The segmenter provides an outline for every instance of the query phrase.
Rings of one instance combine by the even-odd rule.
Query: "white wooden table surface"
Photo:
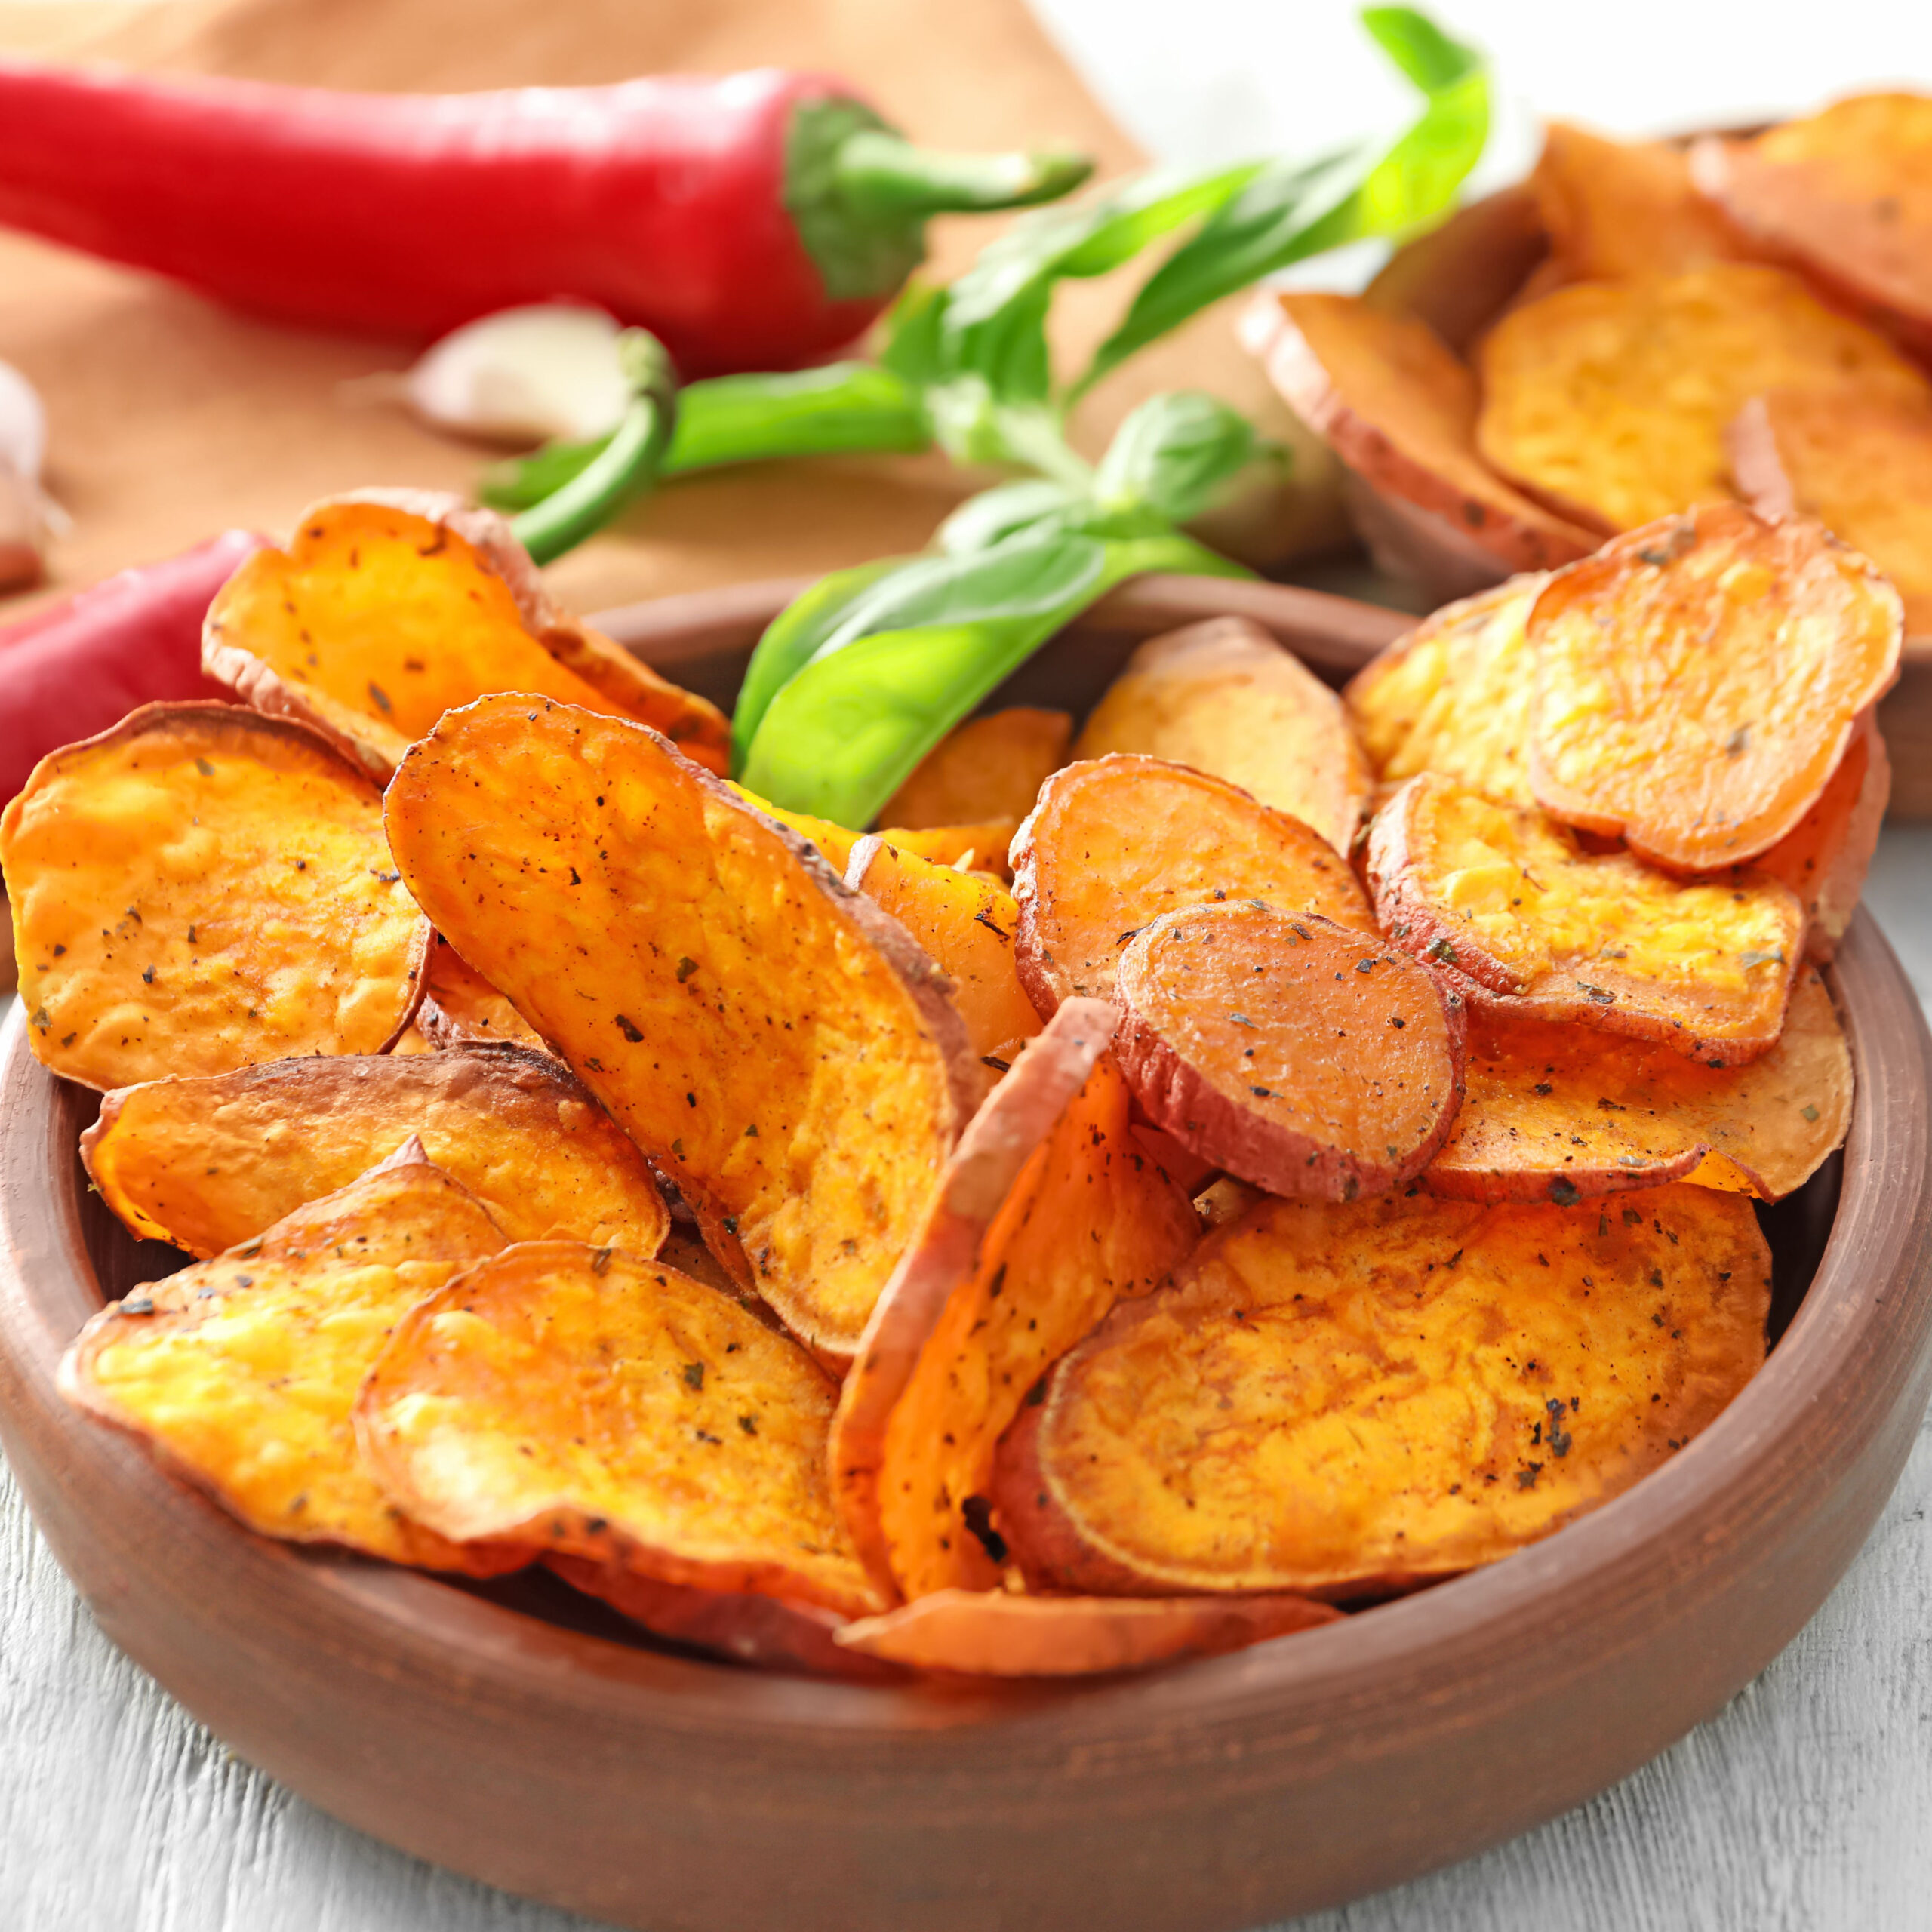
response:
[[[1298,1922],[1304,1932],[1888,1932],[1932,1926],[1932,1436],[1927,1430],[1872,1539],[1836,1592],[1789,1650],[1721,1714],[1626,1783],[1545,1828],[1465,1864],[1356,1905]],[[107,1643],[50,1556],[0,1467],[0,1932],[586,1932],[589,1922],[508,1897],[417,1862],[333,1822],[238,1761]],[[1623,0],[1608,10],[1503,0],[1447,0],[1444,17],[1497,52],[1506,100],[1489,178],[1518,173],[1534,146],[1527,102],[1621,131],[1751,117],[1885,78],[1932,84],[1932,10],[1886,0],[1838,0],[1830,8],[1764,0],[1749,13],[1672,0]],[[1350,9],[1331,0],[1189,0],[1183,16],[1154,0],[1035,0],[1095,86],[1153,151],[1187,161],[1277,146],[1310,149],[1402,106],[1358,48]],[[1932,826],[1887,834],[1867,897],[1932,1003]]]

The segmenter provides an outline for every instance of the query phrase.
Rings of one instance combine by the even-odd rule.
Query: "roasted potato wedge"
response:
[[[288,549],[258,550],[232,577],[211,605],[204,631],[203,670],[256,709],[308,723],[384,783],[408,745],[446,711],[491,691],[518,691],[636,718],[660,731],[698,761],[721,774],[728,768],[729,724],[713,705],[672,685],[555,607],[531,561],[502,517],[450,496],[423,492],[375,493],[325,500],[305,512]]]
[[[1156,1287],[1198,1238],[1198,1227],[1186,1193],[1141,1152],[1131,1132],[1127,1086],[1105,1053],[1115,1017],[1100,1001],[1066,1001],[983,1106],[959,1144],[925,1223],[878,1301],[841,1395],[829,1447],[835,1497],[849,1537],[881,1590],[912,1598],[952,1587],[989,1589],[998,1583],[1004,1550],[986,1498],[998,1442],[1042,1373],[1118,1300]]]
[[[1114,754],[1068,767],[1051,779],[1014,842],[1015,895],[1020,911],[1017,966],[1022,983],[1042,1015],[1068,996],[1111,998],[1119,955],[1141,928],[1169,909],[1240,897],[1258,897],[1285,912],[1315,912],[1338,924],[1372,931],[1373,917],[1352,874],[1333,847],[1303,822],[1263,805],[1235,784],[1183,766],[1135,755]]]
[[[1676,869],[1703,871],[1754,860],[1795,829],[1819,800],[1872,708],[1896,680],[1903,635],[1898,593],[1866,561],[1807,518],[1768,521],[1742,505],[1726,504],[1689,512],[1626,535],[1544,586],[1527,622],[1536,671],[1530,744],[1531,789],[1544,808],[1583,830],[1623,838],[1635,852]]]
[[[502,1247],[502,1235],[481,1206],[411,1143],[347,1187],[301,1207],[254,1239],[113,1303],[91,1319],[61,1360],[58,1384],[68,1401],[142,1438],[162,1460],[260,1534],[298,1541],[332,1543],[419,1567],[488,1575],[524,1566],[533,1553],[514,1544],[451,1542],[405,1518],[390,1505],[360,1457],[350,1415],[357,1392],[391,1331],[410,1309],[464,1267]]]
[[[1763,1361],[1771,1264],[1750,1204],[1739,1195],[1678,1185],[1576,1206],[1480,1206],[1399,1192],[1341,1206],[1264,1198],[1205,1239],[1168,1288],[1120,1306],[1057,1367],[1003,1447],[995,1497],[1013,1551],[1033,1587],[1129,1594],[1289,1591],[1334,1600],[1382,1594],[1493,1561],[1543,1537],[1627,1488],[1708,1427]]]
[[[449,715],[407,755],[387,793],[387,823],[397,864],[441,931],[559,1052],[697,1212],[708,1243],[741,1282],[755,1287],[808,1345],[834,1360],[849,1358],[880,1291],[924,1214],[969,1106],[977,1065],[943,977],[897,922],[839,882],[811,848],[645,728],[568,707],[496,696]]]
[[[670,1218],[644,1157],[569,1072],[553,1058],[514,1046],[469,1044],[425,1055],[313,1057],[271,1062],[220,1075],[166,1078],[111,1092],[80,1143],[82,1158],[102,1198],[137,1238],[164,1240],[198,1257],[214,1256],[262,1233],[309,1201],[332,1194],[414,1135],[434,1162],[480,1203],[512,1241],[559,1235],[619,1246],[646,1260],[659,1251]]]
[[[1422,1177],[1424,1186],[1442,1196],[1490,1202],[1549,1199],[1558,1204],[1683,1179],[1746,1191],[1774,1201],[1800,1187],[1845,1138],[1854,1084],[1850,1054],[1829,996],[1815,969],[1807,967],[1798,978],[1777,1044],[1743,1068],[1708,1069],[1665,1047],[1643,1047],[1586,1027],[1537,1020],[1493,1008],[1472,1011],[1464,1099],[1448,1138]]]
[[[916,768],[878,814],[881,825],[906,832],[935,829],[1011,818],[1016,823],[1031,810],[1041,783],[1067,759],[1074,721],[1067,712],[1034,708],[1013,707],[970,720],[950,733]]]
[[[1143,754],[1192,768],[1237,784],[1263,804],[1299,819],[1346,854],[1365,811],[1371,787],[1370,770],[1349,720],[1336,696],[1259,625],[1244,618],[1207,620],[1140,645],[1084,725],[1073,754],[1083,761],[1115,752]]]
[[[0,817],[0,846],[34,1053],[56,1073],[102,1090],[175,1074],[216,1074],[290,1054],[377,1054],[402,1035],[420,1001],[431,931],[392,866],[375,786],[306,727],[211,702],[143,706],[108,732],[49,755]]]
[[[1738,1066],[1767,1051],[1777,1041],[1804,944],[1804,907],[1790,888],[1763,876],[1687,883],[1624,853],[1585,854],[1567,829],[1535,808],[1500,805],[1450,780],[1427,774],[1408,782],[1377,816],[1369,838],[1367,869],[1379,916],[1392,943],[1433,964],[1472,1001],[1535,1017],[1568,1020],[1666,1044],[1710,1066]]]

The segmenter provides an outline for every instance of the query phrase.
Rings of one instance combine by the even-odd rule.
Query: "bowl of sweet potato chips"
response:
[[[1903,675],[1885,710],[1901,781],[1894,808],[1913,817],[1932,814],[1921,752],[1932,746],[1932,304],[1931,96],[1883,92],[1852,97],[1777,126],[1671,142],[1620,142],[1563,122],[1552,123],[1529,180],[1472,206],[1400,253],[1361,297],[1273,292],[1255,298],[1246,331],[1286,399],[1343,460],[1355,525],[1379,561],[1438,599],[1472,593],[1513,573],[1561,565],[1662,517],[1729,500],[1816,517],[1887,574],[1904,600]]]
[[[1075,630],[927,758],[869,831],[788,813],[729,783],[724,715],[732,658],[671,644],[655,670],[554,605],[500,521],[444,500],[381,493],[329,500],[240,568],[209,613],[205,664],[236,701],[153,706],[43,761],[0,822],[21,990],[7,1037],[0,1426],[36,1514],[114,1636],[248,1754],[355,1823],[497,1882],[632,1924],[814,1925],[1248,1923],[1389,1881],[1575,1802],[1712,1710],[1789,1638],[1848,1561],[1896,1477],[1932,1370],[1924,1023],[1858,896],[1890,786],[1875,709],[1899,673],[1908,605],[1875,564],[1792,504],[1697,503],[1604,538],[1508,483],[1462,520],[1518,573],[1417,623],[1337,690],[1202,580],[1193,621],[1121,651]]]

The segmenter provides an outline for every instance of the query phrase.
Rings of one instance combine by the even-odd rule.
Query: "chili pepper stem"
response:
[[[555,492],[512,520],[512,531],[536,564],[552,562],[604,527],[632,499],[657,482],[675,427],[678,385],[667,354],[655,339],[643,331],[629,331],[620,344],[633,391],[632,401],[608,441],[593,460]]]
[[[1089,177],[1094,164],[1087,158],[1061,150],[989,155],[940,153],[920,149],[894,134],[867,128],[850,134],[838,149],[835,177],[844,197],[854,208],[867,214],[906,217],[949,212],[988,211],[1026,207],[1058,198]]]

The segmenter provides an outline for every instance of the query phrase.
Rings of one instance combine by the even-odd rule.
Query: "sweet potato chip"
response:
[[[1585,854],[1567,828],[1537,809],[1497,804],[1447,780],[1427,774],[1410,781],[1377,817],[1369,837],[1367,872],[1382,926],[1394,944],[1435,964],[1473,1001],[1662,1042],[1711,1066],[1739,1066],[1775,1044],[1804,943],[1804,909],[1789,887],[1749,873],[1729,881],[1684,882],[1626,853]]]
[[[1764,1359],[1771,1260],[1750,1204],[1740,1196],[1677,1185],[1575,1206],[1483,1206],[1401,1193],[1340,1205],[1264,1199],[1205,1239],[1168,1289],[1118,1307],[1054,1371],[1002,1449],[995,1500],[1030,1586],[1155,1595],[1184,1591],[1292,1591],[1331,1599],[1382,1592],[1495,1561],[1630,1487],[1712,1422]]]
[[[1742,505],[1722,505],[1687,513],[1607,544],[1596,556],[1552,578],[1539,595],[1527,627],[1536,668],[1531,741],[1531,787],[1543,808],[1583,829],[1624,838],[1633,850],[1672,867],[1700,871],[1755,859],[1794,830],[1820,798],[1866,713],[1896,679],[1903,638],[1898,595],[1869,564],[1806,518],[1769,522]]]
[[[61,1361],[58,1385],[69,1401],[143,1438],[165,1462],[259,1533],[294,1540],[337,1543],[394,1561],[485,1575],[523,1566],[531,1552],[501,1544],[463,1548],[405,1519],[387,1501],[360,1459],[350,1414],[355,1395],[390,1331],[408,1310],[467,1265],[501,1248],[502,1236],[487,1212],[458,1184],[422,1158],[420,1145],[406,1143],[394,1158],[340,1191],[306,1204],[248,1242],[115,1302],[90,1321]]]
[[[929,827],[918,831],[889,826],[878,834],[900,851],[937,864],[989,872],[1004,880],[1011,877],[1006,854],[1020,823],[1017,817],[1004,817],[983,822]],[[848,867],[856,844],[863,835],[814,816],[778,808],[735,784],[731,789],[758,811],[798,833],[816,846],[829,865],[842,875]]]
[[[1806,956],[1822,963],[1832,958],[1860,903],[1865,878],[1877,847],[1891,789],[1891,774],[1883,737],[1869,719],[1860,726],[1817,802],[1792,832],[1752,863],[1751,870],[1783,882],[1798,894],[1807,912]]]
[[[0,846],[34,1053],[57,1074],[100,1089],[177,1073],[211,1074],[286,1055],[380,1053],[403,1033],[419,1001],[431,931],[392,867],[375,787],[306,728],[214,702],[143,706],[102,735],[49,755],[0,817]]]
[[[1878,567],[1901,594],[1908,635],[1932,635],[1932,410],[1783,391],[1750,399],[1729,427],[1727,448],[1739,491],[1762,514],[1774,518],[1798,512],[1815,517]]]
[[[1533,670],[1524,626],[1546,576],[1520,577],[1435,612],[1371,661],[1347,685],[1343,695],[1379,781],[1401,780],[1426,771],[1438,771],[1502,802],[1531,804],[1527,750]]]
[[[401,1321],[357,1403],[357,1428],[370,1467],[406,1515],[457,1540],[511,1540],[700,1589],[755,1592],[857,1616],[883,1606],[841,1535],[826,1481],[826,1440],[838,1391],[803,1349],[725,1297],[661,1265],[574,1242],[525,1242],[469,1269]]]
[[[1013,844],[1020,927],[1017,964],[1021,982],[1043,1015],[1068,996],[1111,998],[1118,956],[1142,928],[1168,910],[1236,897],[1260,897],[1284,912],[1315,912],[1341,924],[1373,931],[1373,917],[1352,874],[1331,845],[1300,821],[1263,804],[1231,782],[1161,760],[1127,753],[1068,766],[1050,780]]]
[[[1040,1031],[1041,1020],[1019,982],[1014,961],[1019,910],[1010,893],[990,877],[930,861],[902,851],[876,834],[857,841],[845,875],[847,885],[865,894],[900,923],[952,981],[954,1003],[963,1020],[983,1076],[974,1084],[981,1097],[1012,1063],[1026,1041]]]
[[[663,733],[689,755],[721,774],[728,768],[728,724],[713,705],[670,684],[558,610],[503,518],[451,497],[420,492],[370,493],[324,500],[306,512],[288,549],[257,550],[229,580],[211,605],[204,630],[203,669],[256,709],[307,722],[385,783],[410,742],[429,729],[443,712],[491,692],[517,691],[637,718]]]
[[[1340,1614],[1328,1606],[1294,1595],[1144,1598],[1044,1595],[948,1589],[884,1614],[849,1623],[838,1631],[835,1641],[843,1648],[921,1670],[1006,1677],[1050,1677],[1094,1675],[1140,1669],[1189,1657],[1217,1655],[1337,1620]]]
[[[199,1257],[213,1256],[260,1234],[306,1202],[334,1192],[414,1134],[434,1162],[481,1203],[512,1241],[557,1235],[620,1246],[647,1259],[659,1251],[669,1216],[642,1155],[562,1065],[550,1057],[507,1045],[467,1045],[420,1056],[307,1057],[269,1063],[216,1076],[166,1078],[111,1092],[80,1143],[82,1157],[103,1198],[138,1238],[165,1240]]]
[[[709,1591],[638,1574],[617,1564],[556,1554],[545,1558],[546,1566],[580,1592],[601,1600],[657,1635],[756,1667],[798,1669],[868,1681],[893,1681],[898,1671],[859,1651],[841,1648],[835,1636],[849,1620],[821,1606],[743,1591]]]
[[[1466,1094],[1451,1134],[1422,1178],[1432,1193],[1487,1202],[1548,1199],[1560,1203],[1691,1177],[1703,1185],[1732,1186],[1774,1201],[1798,1188],[1845,1137],[1854,1088],[1850,1055],[1828,993],[1814,968],[1806,968],[1795,986],[1781,1037],[1766,1054],[1743,1068],[1707,1069],[1663,1046],[1641,1047],[1591,1029],[1479,1009],[1471,1014]]]
[[[1589,528],[1531,499],[1495,470],[1478,445],[1478,395],[1475,375],[1422,321],[1376,309],[1357,297],[1303,292],[1268,291],[1257,299],[1275,324],[1262,356],[1272,383],[1305,421],[1324,436],[1343,462],[1372,486],[1443,518],[1510,571],[1545,569],[1587,554],[1598,539]]]
[[[1241,786],[1263,803],[1299,819],[1346,854],[1367,801],[1371,777],[1361,748],[1337,697],[1259,625],[1244,618],[1208,619],[1140,645],[1084,726],[1074,754],[1084,761],[1115,752],[1143,754],[1198,769]]]
[[[1541,155],[1530,180],[1550,242],[1552,260],[1567,281],[1609,281],[1691,270],[1715,262],[1749,258],[1749,248],[1720,211],[1694,187],[1687,152],[1660,142],[1618,142],[1561,121],[1547,123]]]
[[[1188,908],[1164,915],[1143,930],[1121,955],[1115,995],[1125,1015],[1115,1040],[1115,1053],[1141,1106],[1155,1124],[1214,1166],[1276,1194],[1340,1200],[1399,1185],[1425,1168],[1447,1134],[1461,1096],[1464,1033],[1460,995],[1441,990],[1429,969],[1355,929],[1247,901]]]
[[[1932,402],[1932,384],[1878,334],[1823,306],[1798,278],[1773,267],[1728,263],[1675,275],[1573,285],[1511,311],[1485,338],[1478,360],[1484,399],[1475,434],[1483,457],[1501,472],[1566,512],[1610,531],[1626,531],[1681,511],[1732,497],[1724,432],[1746,399],[1768,389],[1788,387],[1919,409]]]
[[[714,1251],[812,1347],[848,1357],[894,1266],[921,1219],[958,1133],[977,1063],[937,971],[897,923],[838,881],[811,848],[642,728],[565,707],[497,696],[449,715],[406,758],[387,794],[388,826],[396,861],[440,931],[549,1041],[691,1205]]]
[[[1920,350],[1932,346],[1932,99],[1921,94],[1889,92],[1850,97],[1809,118],[1789,122],[1747,140],[1707,140],[1698,143],[1692,160],[1696,180],[1739,227],[1765,247],[1795,260],[1825,285]]]
[[[949,1587],[989,1588],[998,1582],[1003,1549],[986,1498],[998,1441],[1041,1374],[1118,1300],[1155,1287],[1198,1238],[1198,1227],[1185,1192],[1140,1152],[1131,1133],[1128,1088],[1104,1051],[1115,1017],[1100,1001],[1066,1001],[975,1117],[961,1140],[924,1225],[878,1302],[842,1392],[829,1449],[835,1499],[853,1546],[882,1589],[914,1598]]]
[[[903,830],[940,829],[1009,818],[1017,823],[1032,809],[1041,783],[1066,760],[1073,720],[1065,712],[1014,706],[967,721],[949,734],[916,768],[878,814],[881,825]]]
[[[507,998],[466,964],[447,941],[438,937],[429,955],[426,992],[415,1023],[428,1047],[442,1048],[472,1043],[506,1042],[547,1053],[547,1044],[525,1022]]]

